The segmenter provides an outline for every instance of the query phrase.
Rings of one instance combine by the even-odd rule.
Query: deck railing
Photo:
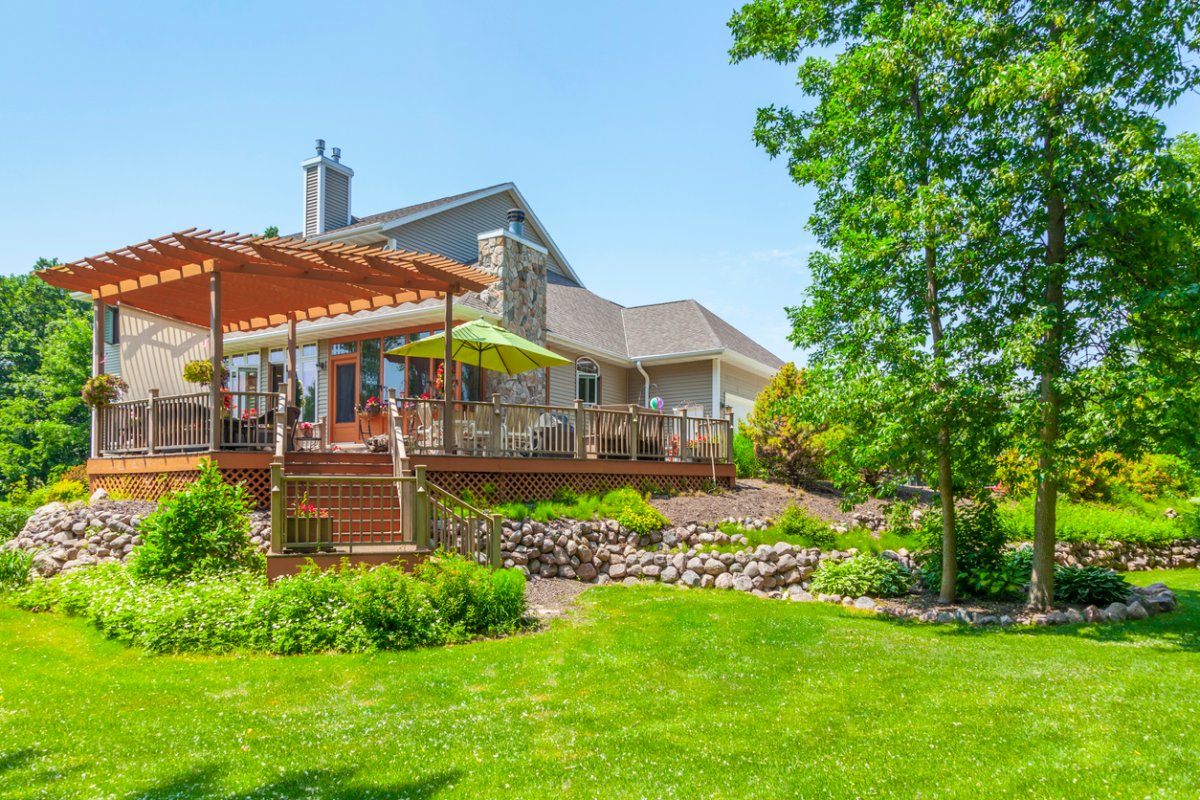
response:
[[[632,459],[726,463],[732,459],[730,420],[668,414],[636,406],[615,407],[530,405],[501,403],[496,396],[492,402],[452,402],[452,441],[444,442],[444,401],[435,399],[397,397],[392,423],[401,425],[400,434],[410,454],[454,454],[479,456]]]
[[[206,450],[212,447],[212,397],[207,391],[160,397],[157,390],[152,390],[147,399],[116,402],[97,408],[100,455],[165,454]],[[279,394],[270,392],[223,392],[220,449],[274,451],[277,435],[277,415],[282,414]]]
[[[387,434],[398,476],[412,457],[448,454],[471,456],[649,460],[698,463],[729,463],[732,459],[731,420],[670,414],[636,406],[587,406],[580,402],[567,406],[502,403],[495,395],[490,402],[458,401],[451,404],[452,423],[450,441],[445,441],[444,401],[436,399],[399,397],[389,402]],[[117,402],[98,409],[99,453],[108,456],[203,451],[211,448],[211,397],[206,391],[162,398],[154,392],[149,399]],[[282,424],[287,415],[277,392],[224,392],[220,449],[276,451],[281,435],[285,451],[294,432]]]

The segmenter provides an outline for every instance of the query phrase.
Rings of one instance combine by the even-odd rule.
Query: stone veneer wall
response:
[[[481,298],[489,309],[500,315],[502,327],[540,345],[545,345],[547,329],[546,318],[546,250],[504,230],[478,239],[479,259],[477,267],[500,277],[499,281],[480,294]],[[510,376],[499,373],[489,373],[489,385],[505,402],[521,404],[545,404],[547,387],[545,370],[535,370]]]

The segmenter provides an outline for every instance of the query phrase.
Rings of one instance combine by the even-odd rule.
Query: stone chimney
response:
[[[325,141],[319,138],[316,142],[316,155],[302,162],[304,174],[304,210],[303,231],[306,238],[314,237],[334,229],[351,224],[351,182],[354,172],[340,162],[341,154],[340,148],[332,148],[332,157],[325,157]]]
[[[481,298],[490,310],[499,315],[502,327],[540,345],[546,343],[546,273],[547,249],[524,236],[525,211],[511,208],[507,214],[508,228],[483,233],[478,236],[478,268],[499,276],[499,280],[481,293]],[[489,374],[490,386],[505,402],[541,404],[545,402],[547,384],[545,370],[536,370],[512,376],[496,373]]]

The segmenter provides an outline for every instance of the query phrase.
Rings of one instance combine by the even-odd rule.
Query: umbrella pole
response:
[[[454,448],[453,391],[452,353],[453,339],[452,335],[453,319],[453,295],[448,291],[445,296],[444,343],[443,382],[444,399],[443,420],[443,454],[451,454]]]

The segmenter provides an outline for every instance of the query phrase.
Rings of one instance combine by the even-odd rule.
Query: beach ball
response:
[[[657,396],[650,399],[649,403],[649,407],[653,410],[660,411],[664,410],[664,402],[662,398]]]

